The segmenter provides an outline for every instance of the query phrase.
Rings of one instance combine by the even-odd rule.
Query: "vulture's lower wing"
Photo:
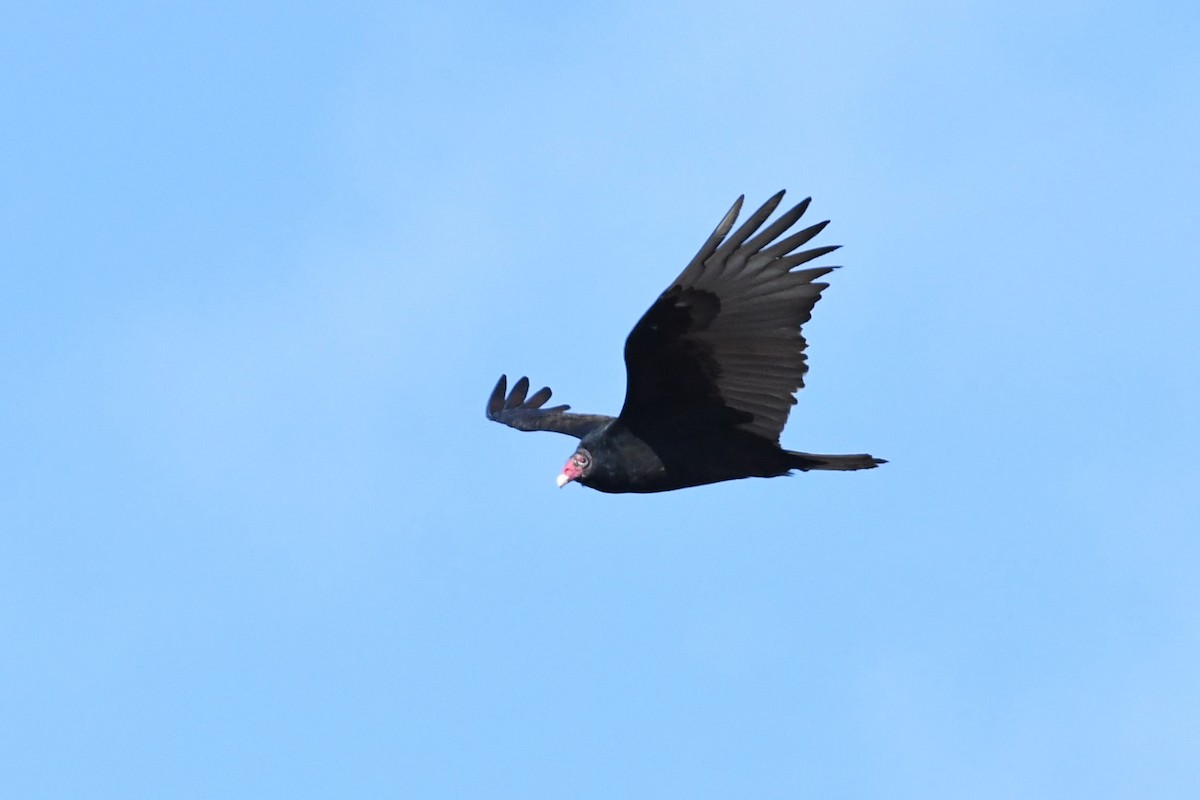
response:
[[[772,441],[777,441],[807,370],[804,339],[800,330],[827,284],[813,281],[833,270],[831,266],[792,271],[796,267],[837,249],[835,245],[795,252],[825,228],[825,221],[780,239],[798,221],[809,205],[808,198],[759,231],[783,198],[780,191],[730,235],[743,200],[739,198],[685,270],[638,322],[626,341],[627,392],[621,419],[646,424],[686,418],[740,427]]]
[[[594,429],[612,420],[609,416],[567,413],[568,405],[542,408],[552,395],[550,388],[544,387],[531,396],[527,397],[530,384],[526,377],[519,378],[506,398],[507,377],[502,375],[488,400],[486,411],[487,418],[522,431],[549,431],[581,438]]]

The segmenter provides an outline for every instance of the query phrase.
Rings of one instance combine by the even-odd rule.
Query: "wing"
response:
[[[522,431],[545,430],[569,435],[581,438],[594,429],[610,421],[611,416],[567,413],[569,405],[561,405],[549,408],[541,407],[553,396],[550,388],[544,387],[530,397],[526,397],[530,384],[526,377],[522,377],[514,385],[511,392],[505,399],[507,376],[502,374],[488,401],[486,411],[487,418]]]
[[[784,197],[781,190],[730,235],[744,199],[740,197],[681,275],[656,301],[630,333],[626,343],[627,393],[620,419],[655,424],[667,420],[690,419],[735,426],[777,442],[807,370],[804,339],[800,330],[827,284],[814,281],[835,267],[792,269],[838,248],[827,246],[796,252],[826,226],[827,220],[780,239],[802,217],[810,202],[808,198],[759,231]]]

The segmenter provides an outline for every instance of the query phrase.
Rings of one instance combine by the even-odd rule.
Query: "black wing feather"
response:
[[[759,231],[784,197],[780,191],[730,234],[743,200],[739,198],[691,262],[634,327],[626,342],[627,394],[620,418],[631,423],[663,424],[671,421],[688,420],[739,427],[776,442],[807,371],[804,340],[800,330],[827,284],[814,281],[835,267],[818,267],[791,272],[793,268],[837,249],[830,245],[794,253],[824,229],[824,221],[779,240],[804,214],[810,202],[808,198]]]
[[[527,398],[530,383],[527,377],[520,377],[506,397],[507,375],[501,375],[487,403],[486,414],[488,419],[522,431],[551,431],[581,438],[599,426],[608,422],[613,418],[602,415],[578,414],[566,413],[571,406],[565,405],[542,408],[552,395],[550,387],[544,387]]]

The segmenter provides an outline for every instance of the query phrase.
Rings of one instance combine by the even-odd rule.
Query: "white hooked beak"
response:
[[[564,473],[557,476],[556,481],[558,488],[562,488],[572,479]]]

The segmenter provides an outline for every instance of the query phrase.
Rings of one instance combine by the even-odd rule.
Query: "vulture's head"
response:
[[[593,461],[591,454],[586,448],[579,447],[567,462],[556,480],[557,485],[561,488],[570,482],[585,477],[591,472]]]

